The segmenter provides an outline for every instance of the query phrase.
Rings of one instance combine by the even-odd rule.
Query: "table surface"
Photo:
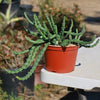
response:
[[[43,68],[41,71],[41,81],[51,84],[54,84],[64,86],[76,88],[82,89],[86,89],[88,90],[92,89],[96,87],[100,87],[100,41],[99,44],[93,48],[87,48],[81,47],[78,51],[77,59],[75,67],[75,70],[73,72],[67,73],[61,74],[63,73],[58,73],[50,72],[46,70]],[[96,40],[99,38],[100,40],[100,38],[99,36]]]

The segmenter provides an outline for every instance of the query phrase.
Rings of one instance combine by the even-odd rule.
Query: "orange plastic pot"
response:
[[[45,67],[47,71],[49,71],[59,73],[68,73],[73,71],[75,67],[76,58],[78,49],[78,46],[63,47],[57,46],[50,46],[52,45],[48,46],[46,51],[45,54],[45,59],[46,67]]]

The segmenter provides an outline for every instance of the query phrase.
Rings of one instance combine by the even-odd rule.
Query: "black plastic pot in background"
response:
[[[18,14],[19,18],[20,17],[24,16],[24,12],[31,12],[33,8],[33,6],[31,5],[20,5],[19,11]]]
[[[34,14],[36,14],[38,18],[39,14],[39,12],[36,12],[32,11],[33,7],[32,5],[20,5],[20,8],[18,14],[19,17],[26,17],[24,15],[25,11],[27,15],[31,21],[34,21]],[[36,31],[35,27],[32,25],[27,21],[21,21],[22,26],[27,28],[31,31]]]
[[[28,73],[31,68],[30,66],[28,69],[24,70],[21,72],[17,74],[9,74],[5,71],[0,70],[0,77],[2,81],[2,86],[1,84],[2,89],[8,93],[9,94],[11,94],[13,92],[14,95],[19,96],[21,94],[25,93],[25,95],[31,96],[35,95],[33,94],[34,88],[34,74],[28,79],[24,81],[21,81],[17,79],[16,80],[16,76],[20,76],[20,77],[24,76]],[[16,70],[15,68],[14,70]]]
[[[11,13],[15,12],[16,10],[16,15],[18,11],[20,6],[20,0],[12,0],[11,5]],[[9,5],[6,3],[0,3],[0,12],[3,12],[5,14]]]

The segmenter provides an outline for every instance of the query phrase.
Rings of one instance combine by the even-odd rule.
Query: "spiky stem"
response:
[[[20,52],[18,52],[11,50],[12,53],[18,55],[25,54],[23,53],[28,53],[29,51],[29,49],[25,50]]]
[[[29,37],[25,36],[25,37],[27,40],[28,41],[34,44],[43,44],[45,41],[41,39],[39,39],[35,41],[30,39]]]
[[[32,65],[32,69],[25,75],[27,76],[21,77],[16,76],[17,79],[22,80],[27,80],[34,72],[38,64],[44,53],[46,49],[50,43],[49,43],[45,44],[45,45],[41,51],[40,52],[36,59],[36,60],[33,66]]]
[[[53,19],[52,15],[50,15],[52,28],[53,30],[52,31],[56,34],[55,30],[55,26],[56,26]]]
[[[26,13],[24,13],[25,17],[28,21],[30,24],[34,25],[34,24],[29,18]]]
[[[35,14],[34,16],[35,26],[37,29],[40,35],[45,39],[47,39],[47,38],[43,32],[42,32],[38,26],[39,26],[36,19],[35,18]]]
[[[59,33],[61,36],[61,40],[65,39],[64,38],[63,36],[64,36],[65,24],[66,26],[65,21],[65,16],[64,16],[62,25],[61,30],[61,32]]]
[[[80,34],[78,38],[79,41],[80,39],[83,35],[85,32],[85,27],[86,26],[82,25],[83,27],[82,31],[78,34]]]
[[[23,66],[18,69],[14,70],[12,70],[4,69],[10,74],[12,74],[21,72],[23,70],[28,68],[32,62],[37,53],[38,49],[39,51],[40,46],[34,47],[36,46],[32,47],[32,50],[31,48],[30,53],[26,61]],[[35,49],[35,50],[34,51],[34,49]]]
[[[38,36],[38,33],[31,31],[24,27],[23,28],[26,32],[32,34],[30,35]]]
[[[47,15],[46,13],[45,15],[47,20],[49,24],[52,31],[53,31],[53,27],[51,22],[48,16]]]
[[[45,29],[48,34],[48,38],[52,35],[48,30],[47,26],[46,25],[44,21],[43,24],[43,25]]]
[[[100,40],[98,39],[94,44],[90,45],[84,45],[84,47],[88,48],[92,48],[98,44]]]

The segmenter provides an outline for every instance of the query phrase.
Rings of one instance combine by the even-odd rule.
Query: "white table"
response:
[[[92,89],[96,87],[100,87],[100,41],[99,43],[96,47],[92,48],[85,48],[83,47],[79,49],[77,58],[76,65],[80,64],[78,65],[80,66],[75,66],[75,70],[73,72],[61,74],[59,73],[50,72],[44,69],[41,70],[41,81],[45,82],[46,83],[59,85],[64,86],[76,88],[82,89],[86,89],[88,90]],[[100,37],[99,38],[100,40]]]

